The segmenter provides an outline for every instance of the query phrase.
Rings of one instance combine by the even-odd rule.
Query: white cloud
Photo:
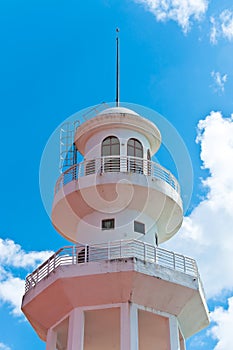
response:
[[[223,36],[229,40],[232,40],[233,38],[233,12],[232,12],[229,10],[225,10],[220,14],[221,28]]]
[[[9,347],[3,343],[0,342],[0,350],[11,350],[10,347]]]
[[[219,35],[219,29],[218,24],[215,19],[214,17],[210,17],[210,21],[212,25],[210,32],[210,42],[213,44],[217,44],[217,40]]]
[[[227,80],[227,74],[220,75],[222,74],[219,72],[212,71],[211,74],[212,79],[213,77],[214,83],[212,86],[215,92],[224,92],[225,84]]]
[[[34,251],[27,253],[17,244],[13,241],[9,239],[4,240],[0,238],[0,302],[10,305],[13,314],[17,316],[21,314],[21,302],[24,291],[25,281],[16,275],[17,269],[19,268],[23,269],[30,268],[33,270],[36,266],[46,260],[52,253],[48,251],[36,252]]]
[[[208,189],[208,194],[206,198],[199,203],[189,216],[184,219],[184,223],[179,233],[171,241],[166,244],[169,248],[190,256],[194,257],[197,261],[204,284],[205,289],[209,298],[216,296],[224,290],[233,290],[232,266],[233,244],[233,236],[232,232],[233,222],[233,147],[233,118],[224,118],[220,112],[212,112],[203,120],[199,121],[197,142],[200,144],[201,152],[200,154],[204,169],[209,169],[209,175],[206,179],[202,181],[203,186]]]
[[[25,282],[24,280],[19,278],[20,277],[15,277],[10,273],[5,272],[5,279],[0,281],[0,300],[4,303],[5,303],[11,306],[12,312],[13,315],[18,316],[21,314],[21,304],[23,293],[24,295]]]
[[[232,336],[233,314],[233,297],[232,297],[228,299],[228,304],[229,306],[227,310],[221,307],[216,308],[211,314],[211,319],[215,324],[211,329],[210,333],[214,339],[218,340],[218,342],[214,349],[215,350],[228,350],[232,348]]]
[[[137,3],[141,3],[152,13],[153,13],[157,20],[158,21],[173,20],[177,22],[182,28],[185,33],[189,30],[191,21],[191,19],[200,20],[207,10],[208,4],[208,0],[133,0]]]
[[[17,244],[13,241],[9,239],[4,240],[0,238],[0,264],[9,265],[16,267],[20,267],[24,268],[29,267],[34,267],[39,263],[40,263],[48,258],[49,254],[51,255],[53,253],[46,251],[36,252],[34,251],[27,253],[23,250],[22,250],[21,246]]]
[[[217,44],[219,38],[224,38],[230,41],[233,40],[233,12],[227,9],[223,11],[222,11],[220,15],[217,18],[213,17],[210,18],[211,26],[212,24],[210,35],[210,40],[212,44]]]

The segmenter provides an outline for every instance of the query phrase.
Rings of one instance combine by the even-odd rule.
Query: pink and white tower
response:
[[[76,128],[73,124],[62,128],[61,141],[62,175],[58,178],[55,188],[52,212],[52,223],[59,233],[74,244],[60,249],[27,277],[25,294],[22,303],[22,310],[40,338],[46,342],[46,350],[185,350],[185,339],[209,324],[208,311],[196,262],[190,258],[158,247],[159,244],[171,238],[181,226],[183,214],[179,183],[171,173],[150,159],[160,147],[161,139],[160,131],[152,122],[130,109],[120,106],[119,99],[119,74],[117,74],[117,92],[116,107],[105,109]],[[84,157],[78,162],[77,152]]]
[[[25,293],[22,304],[22,310],[41,339],[46,341],[46,350],[153,350],[185,350],[185,339],[208,325],[208,312],[196,263],[193,259],[163,249],[157,246],[172,237],[180,228],[182,221],[182,204],[178,182],[170,172],[150,159],[158,149],[161,142],[161,136],[158,129],[153,123],[129,109],[118,106],[104,110],[74,130],[72,154],[75,155],[77,150],[84,156],[80,163],[76,163],[77,157],[66,155],[66,164],[71,159],[74,164],[62,173],[56,182],[52,214],[52,223],[59,233],[76,244],[62,248],[27,277]]]

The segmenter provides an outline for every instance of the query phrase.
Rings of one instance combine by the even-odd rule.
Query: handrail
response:
[[[65,185],[70,182],[74,180],[78,180],[79,178],[93,174],[99,174],[112,172],[131,173],[135,173],[144,175],[165,181],[168,184],[175,190],[180,194],[180,189],[179,184],[176,178],[168,170],[157,163],[153,162],[149,160],[135,157],[127,156],[106,156],[102,157],[84,161],[78,164],[73,165],[60,176],[57,181],[55,187],[55,194]]]
[[[55,253],[26,278],[25,293],[26,293],[35,286],[42,280],[47,277],[59,267],[93,262],[115,260],[125,258],[135,258],[140,260],[169,268],[197,278],[199,278],[199,275],[196,263],[194,259],[160,248],[154,246],[137,240],[122,240],[120,241],[109,242],[104,244],[86,245],[79,245],[67,246],[60,249]]]

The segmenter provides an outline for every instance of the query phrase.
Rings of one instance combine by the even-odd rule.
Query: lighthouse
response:
[[[194,259],[162,248],[161,244],[167,241],[177,233],[182,223],[183,213],[180,185],[168,169],[152,160],[161,145],[162,136],[157,126],[146,117],[124,106],[117,100],[115,106],[105,107],[79,125],[74,123],[61,127],[61,173],[55,184],[51,220],[58,233],[68,240],[68,245],[60,249],[26,278],[25,292],[22,303],[22,310],[37,334],[46,344],[46,350],[185,350],[185,339],[207,326],[209,322],[207,305],[197,265]]]
[[[161,248],[160,244],[171,238],[181,227],[183,214],[179,183],[167,169],[151,160],[161,145],[161,134],[157,127],[149,120],[128,108],[118,106],[105,109],[73,130],[73,138],[72,157],[66,155],[63,164],[63,170],[55,185],[52,213],[52,222],[57,231],[73,244],[62,248],[29,275],[26,280],[26,289],[22,304],[22,310],[41,339],[46,341],[46,350],[96,350],[101,349],[138,350],[185,350],[185,339],[208,325],[208,313],[201,281],[196,263],[192,258]],[[77,162],[77,151],[83,156],[81,162]]]

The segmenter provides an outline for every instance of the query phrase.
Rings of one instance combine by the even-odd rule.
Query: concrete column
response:
[[[50,328],[47,333],[46,342],[46,350],[56,350],[57,332]]]
[[[139,348],[139,339],[138,320],[138,309],[136,305],[131,303],[129,304],[130,310],[130,336],[131,344],[130,350],[138,350]]]
[[[133,304],[127,303],[123,303],[121,306],[121,333],[120,331],[121,337],[121,350],[138,350],[138,312],[137,307]]]
[[[124,303],[121,305],[120,322],[120,328],[121,346],[121,350],[128,349],[130,349],[130,324],[129,309],[129,305],[128,303]]]
[[[67,350],[83,350],[84,348],[84,312],[78,308],[75,308],[71,313],[69,318],[68,339]]]
[[[179,334],[177,318],[175,316],[171,316],[169,317],[169,321],[170,339],[170,350],[181,350],[180,347]]]

